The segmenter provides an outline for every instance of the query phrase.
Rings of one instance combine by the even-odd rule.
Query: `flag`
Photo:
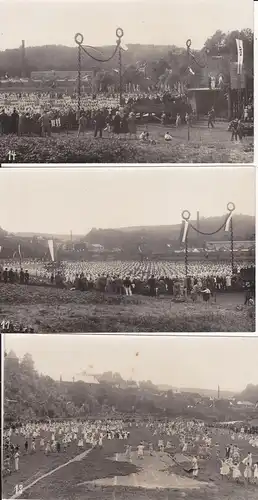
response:
[[[230,222],[232,219],[232,212],[230,212],[227,219],[225,226],[225,232],[229,232],[230,228]]]
[[[184,227],[182,239],[182,243],[185,243],[188,231],[188,221],[184,219]]]
[[[189,68],[188,66],[188,70],[190,74],[195,75],[195,73],[190,66]]]
[[[242,74],[243,60],[243,40],[237,39],[236,38],[237,52],[238,57],[237,62],[237,72],[238,74]]]
[[[52,261],[54,262],[55,258],[54,260],[54,244],[53,240],[48,240],[48,245]]]
[[[128,49],[128,46],[121,41],[120,44],[121,49],[125,51],[129,50]]]

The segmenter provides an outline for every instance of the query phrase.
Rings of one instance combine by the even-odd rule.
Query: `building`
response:
[[[82,372],[82,373],[76,375],[76,377],[74,377],[74,381],[82,381],[87,384],[91,384],[98,385],[99,383],[95,375],[90,374]]]
[[[19,358],[18,358],[13,350],[11,350],[6,356],[4,360],[4,367],[6,370],[11,372],[17,370],[17,369],[19,366]]]

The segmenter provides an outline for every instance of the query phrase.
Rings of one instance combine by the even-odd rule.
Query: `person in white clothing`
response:
[[[15,471],[18,471],[19,469],[19,456],[20,456],[18,451],[17,450],[14,456]]]
[[[249,483],[252,477],[252,455],[250,451],[247,456],[243,461],[242,463],[245,465],[244,475],[245,481],[246,479]]]
[[[199,471],[198,461],[196,456],[194,456],[192,460],[192,466],[193,474],[193,478],[197,478]]]
[[[142,443],[141,444],[137,446],[137,456],[139,459],[143,459],[144,453],[144,447]]]

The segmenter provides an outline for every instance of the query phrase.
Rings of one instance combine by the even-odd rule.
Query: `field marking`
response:
[[[11,497],[11,499],[15,499],[20,497],[25,491],[29,489],[41,480],[51,475],[55,472],[65,467],[71,463],[82,460],[84,458],[93,450],[93,447],[78,455],[72,459],[65,463],[55,468],[44,474],[38,478],[28,485],[24,487],[22,493],[19,492]]]

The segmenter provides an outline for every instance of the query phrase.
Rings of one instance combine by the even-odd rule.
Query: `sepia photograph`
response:
[[[5,499],[76,500],[214,500],[258,500],[258,392],[257,338],[221,338],[157,337],[65,335],[17,335],[5,334],[2,353],[4,366],[3,431],[3,495]]]
[[[0,240],[0,320],[2,332],[36,333],[147,332],[255,332],[255,167],[214,167],[207,168],[181,167],[174,168],[133,168],[113,169],[109,168],[65,169],[1,169],[0,208],[1,217]]]
[[[54,0],[36,1],[0,0],[2,26],[0,36],[0,164],[45,164],[58,165],[64,163],[87,164],[202,163],[254,163],[254,98],[253,94],[254,74],[254,0],[104,0],[62,1]]]

